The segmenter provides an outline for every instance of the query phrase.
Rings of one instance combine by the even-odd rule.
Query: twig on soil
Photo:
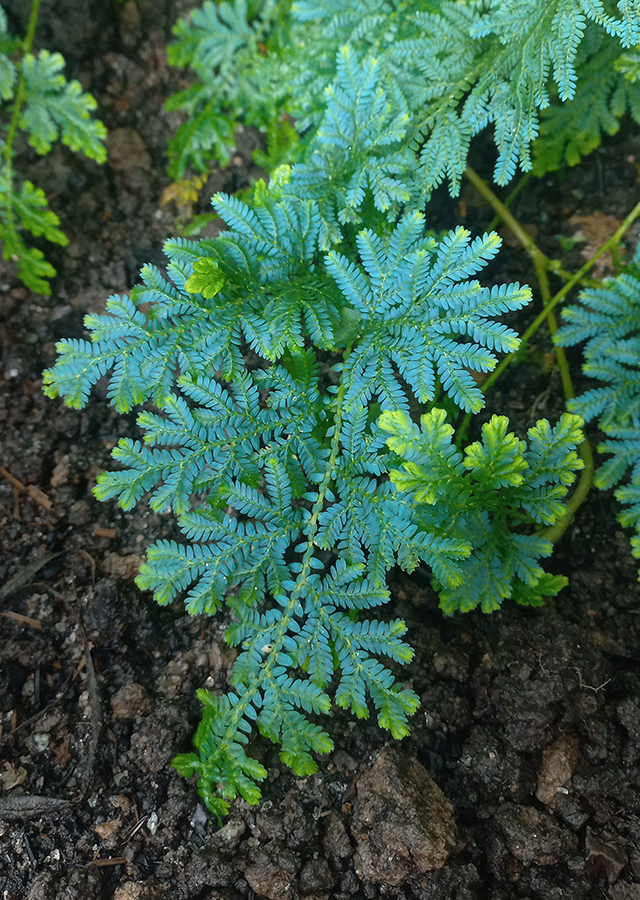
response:
[[[18,493],[24,492],[43,508],[50,512],[53,508],[53,503],[45,493],[33,485],[25,485],[18,479],[13,476],[4,468],[0,466],[0,475],[10,482]],[[14,508],[14,518],[19,518],[19,513],[17,516]]]
[[[40,620],[20,614],[13,611],[3,610],[0,614],[15,621],[19,624],[27,625],[35,629],[40,630],[42,626]]]
[[[124,865],[127,863],[127,859],[124,857],[113,857],[109,858],[96,858],[86,865],[87,868],[92,866],[99,867],[111,866],[120,865]]]
[[[24,819],[43,815],[56,814],[63,808],[69,805],[69,801],[45,796],[33,795],[18,795],[0,798],[0,817],[8,819]]]
[[[60,553],[53,553],[45,556],[26,565],[20,567],[17,573],[8,580],[0,589],[0,601],[6,599],[18,590],[30,584],[32,576],[51,561],[62,554]],[[61,597],[57,592],[53,592],[56,597]],[[54,590],[45,585],[43,585],[49,590]]]
[[[11,729],[9,733],[0,737],[0,747],[8,740],[16,735],[19,731],[32,724],[52,710],[62,699],[68,687],[78,676],[86,661],[84,658],[81,663],[65,681],[52,700],[42,709]],[[59,593],[55,591],[46,584],[40,585],[47,589],[56,597],[63,599]]]
[[[96,675],[91,654],[92,645],[87,636],[80,611],[76,602],[75,611],[79,626],[85,645],[85,653],[84,657],[87,673],[87,689],[89,698],[91,715],[91,733],[88,752],[82,779],[84,792],[87,792],[93,770],[101,727],[101,706],[98,692]]]

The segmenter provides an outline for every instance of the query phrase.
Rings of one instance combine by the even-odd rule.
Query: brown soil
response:
[[[38,33],[41,45],[64,53],[72,76],[93,93],[110,134],[108,164],[100,167],[59,147],[42,160],[23,145],[17,168],[46,191],[70,239],[69,248],[42,247],[59,271],[51,298],[33,295],[21,286],[10,264],[0,266],[0,880],[1,900],[222,900],[297,898],[357,900],[388,896],[419,900],[572,900],[640,898],[640,592],[627,536],[615,525],[616,502],[594,490],[558,548],[550,568],[570,576],[570,586],[544,609],[526,610],[507,605],[497,614],[442,617],[427,577],[394,575],[394,605],[384,613],[405,618],[417,657],[403,675],[423,699],[410,736],[392,750],[374,721],[354,721],[337,709],[327,724],[337,748],[310,779],[297,780],[279,764],[276,748],[258,739],[256,751],[271,771],[259,808],[236,802],[223,830],[207,818],[194,787],[167,765],[177,751],[187,752],[200,713],[195,688],[225,689],[233,656],[222,640],[225,621],[189,617],[177,606],[161,610],[132,583],[145,547],[154,539],[175,534],[173,520],[140,507],[129,514],[95,500],[90,490],[119,436],[136,433],[135,419],[116,416],[99,390],[81,413],[43,398],[41,372],[54,361],[56,339],[83,336],[83,315],[102,310],[107,295],[129,291],[143,262],[162,262],[161,242],[172,233],[175,210],[159,204],[167,179],[165,147],[179,120],[162,107],[184,75],[166,66],[165,49],[173,22],[193,4],[190,0],[129,0],[125,3],[44,1]],[[593,213],[622,219],[637,200],[640,140],[626,123],[617,139],[609,140],[579,168],[528,185],[513,209],[548,254],[562,254],[556,235],[572,236]],[[487,410],[509,413],[513,428],[523,433],[540,415],[555,420],[564,407],[559,378],[550,364],[548,340],[542,337],[528,359],[497,386]],[[479,231],[490,223],[491,213],[469,188],[458,202],[440,191],[429,209],[435,228],[460,221]],[[213,173],[203,195],[239,189],[257,175],[250,154],[261,138],[248,130],[241,133],[232,166]],[[506,246],[489,275],[497,281],[534,279],[523,251]],[[434,839],[439,849],[415,843],[411,814],[397,811],[428,802]],[[23,0],[4,2],[15,31],[28,13]],[[580,267],[582,243],[562,256],[566,267]],[[373,808],[384,793],[388,828]]]

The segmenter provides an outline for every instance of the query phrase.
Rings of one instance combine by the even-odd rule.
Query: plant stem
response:
[[[505,206],[499,200],[484,181],[471,169],[467,168],[467,176],[501,217],[516,236],[533,261],[544,305],[543,309],[522,335],[520,347],[524,346],[546,319],[552,336],[557,330],[557,322],[553,311],[575,285],[582,282],[597,259],[610,249],[618,246],[619,242],[634,221],[640,214],[640,202],[635,206],[611,238],[606,241],[575,275],[570,275],[559,268],[559,264],[545,256]],[[553,543],[559,540],[573,519],[575,513],[586,497],[592,484],[595,466],[590,444],[586,438],[577,449],[584,464],[578,484],[567,506],[566,513],[556,524],[541,532],[542,536]],[[567,401],[575,396],[564,349],[556,345],[555,352],[563,384],[563,388]],[[482,391],[486,392],[515,357],[515,352],[505,357],[481,386]],[[550,270],[567,279],[565,285],[551,298],[547,273]],[[462,423],[462,429],[466,428],[468,416]]]
[[[12,164],[13,154],[13,147],[19,123],[20,116],[26,95],[26,79],[23,66],[21,64],[17,88],[14,99],[11,119],[3,152],[5,167],[6,190],[5,207],[6,230],[9,234],[15,231],[13,208],[13,192],[12,188],[13,172]],[[39,13],[40,0],[32,0],[29,22],[25,38],[22,44],[22,59],[31,52]]]
[[[581,283],[596,260],[608,250],[618,246],[619,242],[635,219],[640,215],[640,202],[636,205],[615,233],[575,275],[571,275],[561,268],[559,263],[543,254],[532,239],[486,184],[469,166],[465,172],[468,178],[486,199],[520,242],[533,261],[543,302],[543,309],[522,335],[520,347],[524,346],[546,319],[552,337],[557,331],[557,323],[554,312],[556,306],[576,284]],[[589,441],[585,438],[577,449],[584,463],[578,484],[567,505],[566,513],[557,523],[541,532],[542,536],[553,543],[559,540],[573,519],[575,513],[586,497],[593,481],[595,465]],[[575,395],[566,356],[562,347],[555,346],[555,353],[566,399],[572,399]],[[481,388],[485,393],[515,357],[513,353],[505,357],[483,384]],[[549,290],[548,271],[552,271],[564,278],[567,282],[552,298]],[[466,429],[467,422],[465,418],[461,428]]]
[[[519,180],[504,202],[504,206],[508,209],[521,191],[529,181],[532,176],[532,172],[526,172]],[[490,225],[488,230],[494,230],[501,220],[502,216],[497,211]]]
[[[565,280],[569,280],[573,277],[571,273],[564,269],[558,260],[554,260],[544,254],[537,246],[534,241],[514,217],[505,204],[501,202],[488,185],[471,167],[467,167],[465,173],[467,177],[482,195],[520,242],[535,264],[538,262],[544,266],[545,270],[553,272]]]
[[[613,236],[609,238],[571,279],[546,303],[544,308],[523,334],[521,338],[521,347],[527,343],[529,339],[538,329],[559,302],[563,300],[566,296],[584,277],[600,256],[609,250],[619,242],[631,225],[640,215],[640,201],[625,219]],[[516,353],[510,353],[503,359],[481,386],[481,391],[486,392],[515,357]]]
[[[340,442],[343,418],[343,401],[346,390],[347,382],[344,367],[336,397],[336,412],[330,448],[330,452],[323,478],[318,487],[318,495],[313,505],[310,517],[306,523],[306,546],[297,578],[272,639],[260,671],[260,678],[256,678],[251,684],[244,684],[242,696],[235,706],[228,727],[219,744],[226,751],[237,738],[240,722],[244,717],[247,709],[264,689],[264,684],[275,683],[274,670],[279,664],[278,660],[289,627],[301,598],[304,594],[312,568],[312,561],[316,547],[315,539],[318,532],[320,517],[323,510],[330,485],[335,476],[334,470],[340,451]],[[343,367],[351,352],[352,343],[350,342],[345,350]]]

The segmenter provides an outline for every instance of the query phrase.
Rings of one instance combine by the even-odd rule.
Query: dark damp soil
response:
[[[403,675],[423,699],[410,737],[395,745],[370,721],[355,721],[337,710],[327,724],[336,746],[313,777],[298,780],[280,766],[275,748],[257,740],[257,753],[270,769],[260,807],[236,802],[223,829],[207,818],[193,785],[168,766],[174,753],[188,750],[199,713],[196,688],[225,689],[233,656],[222,640],[225,622],[187,616],[178,606],[160,609],[133,582],[144,549],[153,539],[174,534],[172,520],[141,507],[129,514],[94,500],[90,490],[120,435],[135,434],[135,421],[115,416],[99,391],[80,413],[43,398],[41,372],[53,362],[58,338],[83,336],[83,315],[102,310],[106,296],[131,289],[141,263],[160,262],[162,241],[173,233],[176,210],[159,202],[167,179],[165,149],[179,119],[163,110],[163,101],[187,76],[167,67],[165,49],[173,22],[195,4],[188,0],[128,0],[124,3],[43,1],[38,38],[67,57],[69,72],[97,97],[100,116],[110,130],[108,163],[102,168],[60,147],[41,159],[22,146],[17,167],[45,190],[71,241],[67,248],[45,247],[59,273],[51,297],[34,296],[21,286],[11,265],[0,267],[0,883],[1,900],[225,900],[299,898],[350,900],[396,897],[412,900],[567,900],[640,899],[640,592],[627,536],[617,527],[612,496],[593,491],[549,564],[571,578],[567,590],[541,610],[525,610],[507,605],[497,614],[442,617],[425,573],[394,576],[391,615],[405,617],[416,656]],[[624,216],[637,200],[640,137],[624,122],[620,133],[577,168],[528,184],[512,208],[546,252],[576,269],[584,243],[563,249],[557,236],[571,237],[582,225],[571,216]],[[505,411],[520,434],[540,416],[556,419],[563,409],[560,381],[542,336],[524,363],[510,372],[491,394],[486,414]],[[458,200],[439,192],[428,210],[436,229],[462,222],[475,231],[486,228],[493,216],[468,186]],[[250,158],[261,137],[246,129],[229,168],[213,171],[204,195],[243,188],[258,174]],[[496,281],[534,281],[524,252],[506,245],[489,274]],[[28,14],[24,0],[3,2],[15,30]],[[488,175],[491,163],[479,147],[474,165]],[[571,354],[579,389],[578,354]]]

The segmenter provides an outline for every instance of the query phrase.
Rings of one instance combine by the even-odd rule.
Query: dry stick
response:
[[[487,185],[469,166],[465,174],[486,199],[520,242],[533,261],[544,304],[543,310],[521,336],[521,346],[525,345],[546,319],[552,335],[557,331],[557,324],[553,310],[575,285],[584,281],[585,277],[598,258],[617,245],[632,223],[640,214],[640,202],[636,205],[612,237],[604,243],[576,274],[571,276],[562,269],[559,264],[542,253],[535,243],[505,206],[499,200]],[[557,523],[541,532],[542,536],[553,543],[561,537],[572,520],[575,513],[586,497],[591,486],[595,467],[590,445],[586,437],[578,449],[584,465],[578,484],[567,505],[567,512]],[[556,346],[555,351],[566,400],[572,399],[575,395],[565,354],[563,348]],[[481,389],[486,392],[515,357],[514,352],[504,358],[483,384]],[[551,299],[547,271],[552,271],[568,279],[562,289]]]

